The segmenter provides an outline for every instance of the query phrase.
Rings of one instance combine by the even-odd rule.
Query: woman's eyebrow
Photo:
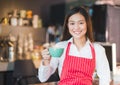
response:
[[[74,20],[70,20],[67,22],[76,22]],[[84,20],[78,20],[78,22],[82,21],[86,21]]]

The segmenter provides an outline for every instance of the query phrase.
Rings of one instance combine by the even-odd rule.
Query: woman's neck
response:
[[[73,42],[76,46],[79,51],[84,45],[85,45],[87,40],[85,36],[84,38],[81,39],[77,39],[73,38]]]

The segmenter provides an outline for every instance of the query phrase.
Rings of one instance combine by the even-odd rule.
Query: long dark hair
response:
[[[70,33],[69,34],[68,25],[68,21],[69,17],[73,15],[74,14],[79,13],[85,17],[86,22],[87,26],[87,30],[86,37],[88,37],[92,43],[93,42],[94,42],[93,34],[92,27],[91,19],[87,11],[87,9],[85,9],[85,7],[78,6],[80,7],[75,7],[73,8],[66,14],[63,27],[64,29],[62,40],[62,41],[67,40],[72,37]]]

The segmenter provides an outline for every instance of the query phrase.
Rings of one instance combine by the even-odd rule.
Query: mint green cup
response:
[[[54,47],[50,47],[49,50],[49,54],[50,52],[51,57],[61,57],[62,53],[63,55],[64,48]]]

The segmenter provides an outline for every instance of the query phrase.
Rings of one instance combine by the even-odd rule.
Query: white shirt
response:
[[[67,41],[63,41],[56,44],[56,47],[60,47],[64,48],[64,51],[61,57],[60,58],[56,58],[52,57],[50,63],[50,65],[46,66],[42,65],[42,63],[41,63],[38,73],[38,78],[39,78],[41,82],[45,82],[56,70],[57,66],[58,67],[59,77],[61,74],[62,69],[64,58],[65,60],[65,54],[68,43],[69,42],[71,42],[72,43],[71,45],[69,54],[72,55],[82,57],[82,56],[88,58],[92,58],[92,55],[90,45],[91,41],[90,43],[89,38],[87,41],[85,45],[82,49],[78,50],[74,44],[73,44],[73,38],[72,38]],[[94,45],[95,52],[96,62],[96,68],[97,74],[99,77],[99,85],[109,85],[111,79],[110,76],[110,70],[108,61],[106,56],[105,49],[100,45],[96,43],[92,44]]]

